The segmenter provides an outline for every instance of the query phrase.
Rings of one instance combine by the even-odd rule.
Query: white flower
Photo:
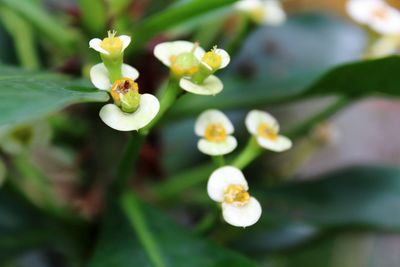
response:
[[[225,68],[230,62],[230,58],[229,54],[224,50],[219,48],[215,47],[201,56],[201,63],[205,65],[208,69],[214,71]]]
[[[158,59],[165,65],[169,67],[173,64],[173,62],[178,56],[183,54],[192,52],[195,58],[200,62],[201,58],[205,53],[204,49],[203,49],[196,44],[188,41],[174,41],[172,42],[166,42],[158,44],[154,49],[154,56]]]
[[[292,146],[292,142],[286,137],[278,134],[279,132],[279,125],[276,119],[272,116],[269,113],[257,110],[252,110],[247,114],[245,121],[246,126],[249,132],[256,137],[258,144],[264,148],[277,152],[281,152],[290,149]]]
[[[236,148],[237,144],[236,138],[230,135],[234,132],[234,128],[231,122],[226,116],[225,114],[218,110],[211,109],[207,110],[200,114],[195,124],[195,134],[203,138],[199,140],[198,144],[198,148],[202,153],[213,156],[219,155],[223,155],[227,154],[231,152]]]
[[[400,34],[400,12],[394,8],[390,6],[382,0],[349,0],[346,7],[349,15],[356,21],[362,24],[365,24],[369,26],[374,30],[379,33],[384,35],[391,34]]]
[[[127,48],[131,41],[130,37],[126,35],[115,36],[117,32],[113,31],[113,32],[109,31],[108,33],[108,37],[107,37],[102,40],[98,38],[91,39],[89,43],[89,47],[93,49],[102,54],[109,55],[115,55],[122,54],[125,49]]]
[[[256,23],[268,25],[278,25],[283,23],[286,19],[286,15],[279,0],[240,0],[235,4],[235,8],[248,14]]]
[[[99,115],[103,122],[113,129],[121,131],[129,131],[138,130],[144,127],[152,121],[158,113],[160,106],[158,99],[154,96],[150,94],[144,94],[140,96],[140,103],[136,111],[132,113],[127,113],[122,111],[117,105],[113,104],[107,104],[101,108]]]
[[[112,82],[111,82],[109,77],[109,73],[107,69],[103,63],[101,63],[94,65],[90,70],[90,77],[91,81],[95,87],[101,90],[105,90],[109,91],[110,90],[112,86]],[[136,69],[131,66],[126,64],[122,64],[121,69],[121,71],[122,77],[129,78],[133,80],[135,80],[139,77],[139,73]]]
[[[226,166],[218,169],[213,172],[208,180],[207,189],[209,197],[215,201],[222,203],[222,214],[225,221],[233,226],[242,227],[250,226],[256,223],[260,218],[262,211],[261,205],[259,203],[255,198],[250,196],[248,192],[248,184],[242,172],[237,168],[230,166]]]
[[[211,75],[208,77],[200,84],[195,83],[190,80],[190,78],[185,77],[181,78],[179,84],[182,89],[188,92],[200,95],[215,95],[219,93],[223,90],[223,84],[219,78],[213,75]]]

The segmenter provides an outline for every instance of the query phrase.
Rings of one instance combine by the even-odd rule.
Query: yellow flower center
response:
[[[121,107],[124,112],[134,112],[138,107],[140,103],[140,96],[138,88],[138,84],[129,78],[121,78],[123,79],[116,80],[111,88],[110,93],[116,105]]]
[[[222,57],[215,52],[216,51],[216,47],[215,46],[212,50],[204,54],[203,58],[202,56],[202,61],[209,66],[214,70],[219,69],[219,68],[221,65],[222,61]]]
[[[212,142],[222,142],[226,140],[227,136],[226,130],[224,126],[222,124],[218,123],[213,123],[208,125],[205,131],[205,139]]]
[[[278,138],[278,134],[277,134],[276,130],[271,127],[266,123],[260,123],[260,124],[258,127],[257,132],[260,137],[266,138],[274,141],[275,140]]]
[[[236,206],[243,206],[249,202],[250,196],[248,192],[244,188],[242,185],[229,185],[224,195],[224,202],[227,203],[232,204]]]
[[[249,12],[251,18],[257,23],[262,23],[267,15],[265,9],[261,8],[255,8]]]
[[[122,51],[123,44],[120,38],[115,36],[117,32],[113,31],[114,32],[108,31],[108,37],[104,38],[100,45],[100,46],[111,54],[111,55],[120,54]]]

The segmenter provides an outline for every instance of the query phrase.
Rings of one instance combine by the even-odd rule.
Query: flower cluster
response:
[[[283,23],[286,19],[286,15],[279,0],[241,0],[235,3],[235,8],[240,11],[248,15],[254,22],[258,24],[271,25],[279,25]]]
[[[246,227],[256,223],[260,217],[262,211],[261,206],[257,200],[249,195],[247,182],[240,170],[232,166],[224,166],[213,172],[209,179],[207,188],[210,198],[218,202],[222,203],[222,211],[224,220],[230,224],[235,226]],[[232,123],[225,114],[218,110],[207,110],[200,114],[195,124],[195,133],[202,138],[198,142],[198,149],[203,153],[212,156],[221,156],[232,152],[237,146],[237,141],[232,135],[235,131]],[[279,134],[279,125],[276,119],[269,113],[257,110],[253,110],[248,113],[245,119],[246,128],[257,142],[258,146],[276,152],[282,152],[291,148],[292,142],[286,137]]]
[[[381,36],[376,42],[374,42],[369,52],[369,56],[377,57],[391,54],[399,52],[400,46],[400,11],[392,7],[383,0],[348,0],[346,8],[349,15],[357,22],[370,28]]]
[[[225,50],[215,47],[207,52],[196,43],[185,41],[174,41],[172,42],[166,42],[158,44],[154,50],[154,54],[162,63],[170,68],[171,75],[178,79],[180,87],[184,90],[191,93],[201,95],[215,95],[222,91],[223,85],[219,78],[213,75],[215,72],[226,67],[230,61],[230,56]]]
[[[112,128],[121,131],[129,131],[138,130],[144,127],[152,121],[158,113],[160,106],[158,99],[154,96],[150,94],[140,94],[138,85],[135,81],[139,75],[138,71],[133,67],[123,63],[123,55],[124,51],[131,42],[131,37],[124,35],[116,36],[116,32],[109,32],[108,36],[102,40],[97,38],[90,40],[89,46],[100,53],[101,58],[103,62],[93,66],[90,71],[90,78],[95,87],[101,90],[108,91],[114,102],[113,104],[107,104],[101,108],[99,115],[103,122]]]

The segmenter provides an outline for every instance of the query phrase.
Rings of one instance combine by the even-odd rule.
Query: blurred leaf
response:
[[[247,39],[238,55],[232,57],[232,62],[220,77],[224,83],[224,90],[214,98],[191,95],[187,95],[178,102],[170,114],[171,119],[191,115],[195,115],[208,108],[230,109],[239,108],[250,108],[295,99],[300,95],[322,74],[337,64],[357,59],[363,51],[365,39],[362,31],[352,25],[330,16],[318,14],[305,14],[290,17],[284,25],[277,27],[265,27],[255,30]]]
[[[145,267],[161,266],[170,267],[219,267],[223,266],[238,267],[254,267],[258,265],[240,255],[220,247],[210,242],[203,240],[195,236],[181,226],[177,226],[169,219],[158,211],[140,203],[136,205],[132,203],[130,207],[124,207],[124,210],[128,212],[129,216],[124,216],[121,208],[116,205],[112,205],[105,216],[105,220],[100,239],[94,254],[88,266],[93,267],[113,266],[114,267],[138,266]],[[134,229],[143,223],[150,231],[150,237],[156,241],[155,245],[160,253],[161,260],[157,265],[153,265],[150,261]],[[135,198],[133,201],[137,201],[135,196],[127,195],[128,200]],[[132,221],[136,225],[131,225]]]
[[[85,27],[92,35],[102,34],[106,27],[108,18],[107,13],[106,5],[105,1],[82,0],[79,0],[79,2],[82,14],[82,20]]]
[[[309,88],[308,88],[304,95],[327,94],[336,94],[334,93],[345,94],[351,96],[360,96],[373,93],[381,93],[396,96],[400,96],[400,77],[398,74],[400,71],[400,56],[392,56],[384,58],[372,60],[368,60],[352,63],[337,67],[325,74]]]
[[[142,47],[145,43],[158,34],[173,27],[183,23],[187,20],[190,20],[196,17],[215,10],[232,4],[238,0],[194,0],[174,5],[166,9],[159,13],[155,14],[144,20],[134,29],[133,35],[136,41],[136,49]]]
[[[65,27],[60,23],[44,9],[35,1],[27,0],[0,0],[0,4],[4,5],[15,11],[24,17],[36,28],[43,33],[50,39],[55,43],[67,49],[72,42],[75,41],[76,37],[70,29]]]
[[[6,127],[33,120],[41,117],[75,103],[86,102],[104,102],[108,100],[108,94],[89,87],[84,82],[71,80],[64,76],[46,73],[36,73],[24,71],[20,69],[3,66],[0,66],[0,126]]]
[[[296,182],[281,186],[269,188],[259,194],[259,199],[263,204],[264,214],[260,222],[247,233],[239,237],[237,245],[249,252],[262,252],[268,249],[276,249],[269,238],[275,233],[276,240],[280,239],[276,234],[276,226],[294,225],[301,226],[306,230],[304,237],[308,239],[318,232],[346,227],[354,227],[387,231],[400,231],[400,216],[396,211],[400,209],[400,169],[385,167],[353,167],[323,175],[308,181]],[[295,238],[300,235],[291,235]],[[304,241],[300,237],[298,241]]]

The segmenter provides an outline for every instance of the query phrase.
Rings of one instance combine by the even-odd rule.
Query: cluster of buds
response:
[[[215,47],[208,52],[201,48],[198,43],[194,43],[186,41],[175,41],[171,42],[165,42],[157,45],[154,50],[154,54],[162,63],[170,68],[171,75],[179,80],[179,84],[182,89],[188,92],[201,95],[215,95],[223,90],[223,85],[219,78],[214,75],[213,74],[220,69],[224,68],[230,63],[230,56],[225,50]]]
[[[249,226],[257,222],[261,215],[262,208],[258,201],[249,195],[247,182],[240,170],[231,166],[226,166],[216,170],[211,176],[208,182],[208,193],[210,198],[218,202],[222,203],[222,211],[224,220],[233,226],[245,227]],[[198,149],[203,153],[212,156],[221,156],[232,152],[237,146],[237,140],[232,135],[235,131],[232,123],[225,114],[218,110],[212,110],[202,112],[195,123],[195,133],[202,138],[198,142]],[[247,129],[260,147],[276,152],[284,152],[292,147],[291,139],[279,134],[279,125],[277,121],[273,116],[266,112],[257,110],[251,110],[245,118],[245,124]]]
[[[150,94],[140,94],[138,85],[135,81],[139,76],[138,71],[133,67],[123,63],[123,57],[124,51],[131,42],[131,37],[124,35],[116,36],[116,32],[108,32],[108,36],[102,40],[97,38],[93,39],[89,42],[89,46],[101,54],[102,63],[93,66],[90,71],[90,79],[97,89],[108,91],[115,103],[103,106],[99,114],[102,121],[112,128],[121,131],[129,131],[138,130],[146,126],[154,119],[158,112],[160,107],[158,99],[154,96]]]
[[[392,7],[383,0],[348,0],[346,8],[349,16],[357,22],[370,28],[380,36],[372,45],[369,50],[368,56],[377,57],[398,53],[400,49],[400,11]]]

